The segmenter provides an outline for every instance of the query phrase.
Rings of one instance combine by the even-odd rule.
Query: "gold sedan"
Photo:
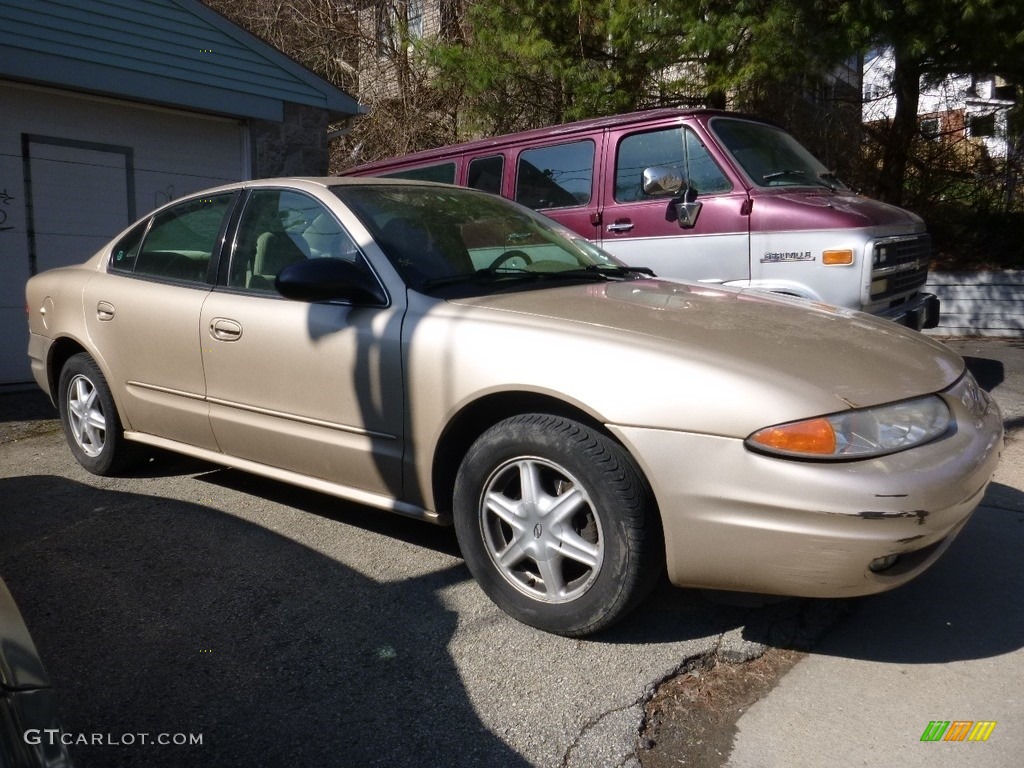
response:
[[[469,569],[496,604],[525,623],[564,635],[584,635],[606,627],[637,604],[664,570],[675,585],[820,597],[868,594],[900,585],[925,570],[953,540],[982,498],[1002,450],[1001,415],[952,351],[920,335],[866,315],[781,297],[657,279],[642,267],[627,267],[549,220],[508,201],[471,190],[415,182],[331,179],[274,179],[226,186],[169,203],[129,228],[82,265],[43,273],[28,281],[29,353],[35,378],[58,404],[71,453],[91,473],[111,474],[128,468],[140,445],[157,446],[435,523],[453,524]]]

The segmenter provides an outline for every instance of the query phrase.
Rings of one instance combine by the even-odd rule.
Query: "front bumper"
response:
[[[943,438],[913,449],[875,459],[846,462],[812,462],[775,458],[749,452],[740,439],[631,427],[610,427],[639,461],[650,482],[662,514],[669,579],[679,586],[809,597],[843,597],[870,594],[897,587],[920,574],[936,560],[957,535],[980,502],[997,465],[1002,447],[1002,419],[990,397],[972,412],[954,396],[955,387],[943,394],[957,423]],[[873,560],[894,554],[899,556],[894,566],[877,573],[869,569]]]
[[[915,330],[934,328],[938,326],[940,315],[940,300],[934,294],[922,293],[912,299],[900,305],[875,313],[879,316]]]

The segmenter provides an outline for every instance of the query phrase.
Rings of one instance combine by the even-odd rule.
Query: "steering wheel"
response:
[[[508,261],[514,258],[522,258],[527,266],[532,263],[532,258],[524,251],[518,249],[514,249],[504,252],[491,262],[488,268],[490,270],[497,270]]]

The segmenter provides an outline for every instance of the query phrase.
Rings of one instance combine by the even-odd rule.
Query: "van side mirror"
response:
[[[642,174],[642,188],[644,193],[650,196],[673,195],[686,186],[686,181],[680,172],[673,168],[665,166],[653,166],[645,168]]]
[[[697,190],[692,187],[687,186],[683,194],[672,201],[675,206],[676,217],[680,227],[684,229],[688,229],[693,228],[696,224],[698,216],[702,207],[702,203],[696,200],[697,194]]]
[[[670,202],[675,209],[675,216],[681,228],[686,229],[694,228],[703,203],[696,200],[697,192],[676,169],[665,166],[653,166],[644,169],[642,177],[642,184],[644,193],[652,196],[672,194],[677,196]]]

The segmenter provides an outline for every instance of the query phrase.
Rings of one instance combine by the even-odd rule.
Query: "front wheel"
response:
[[[568,636],[584,636],[612,624],[642,600],[660,572],[663,558],[657,521],[647,486],[628,454],[609,438],[574,421],[550,415],[531,414],[509,418],[488,430],[470,448],[459,469],[454,500],[456,534],[468,567],[489,597],[515,619],[544,630]]]
[[[91,357],[85,353],[79,353],[69,358],[61,371],[58,387],[58,406],[65,437],[76,460],[91,473],[104,476],[115,474],[129,465],[133,452],[131,444],[125,439],[111,392],[101,371]]]

